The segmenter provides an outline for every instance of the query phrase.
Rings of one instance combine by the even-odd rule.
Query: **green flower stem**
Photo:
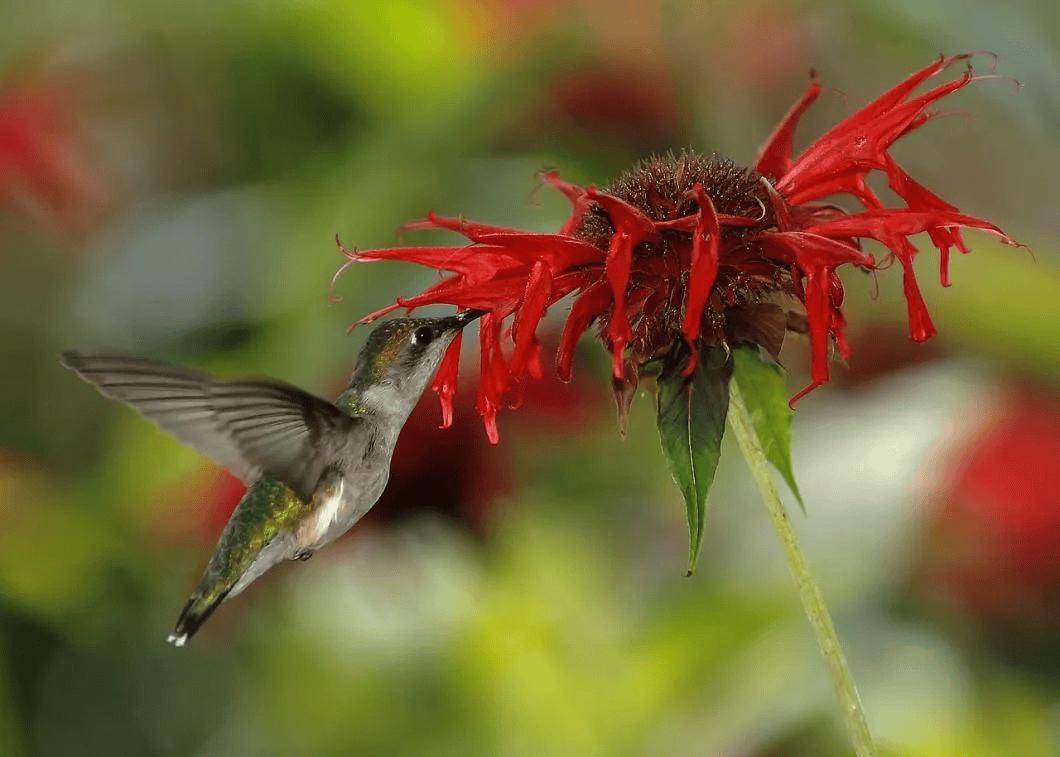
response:
[[[873,756],[876,752],[857,690],[820,589],[812,577],[784,506],[778,495],[765,454],[753,429],[753,424],[735,380],[729,383],[730,401],[728,419],[742,452],[756,481],[760,493],[782,545],[806,615],[814,631],[818,647],[828,666],[856,753],[860,757]]]

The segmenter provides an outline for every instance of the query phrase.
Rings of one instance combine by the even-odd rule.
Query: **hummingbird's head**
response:
[[[467,311],[455,316],[440,318],[403,318],[386,321],[372,331],[360,353],[348,388],[342,399],[359,409],[390,416],[408,417],[440,363],[446,350],[458,333],[468,324],[482,315],[482,311]]]

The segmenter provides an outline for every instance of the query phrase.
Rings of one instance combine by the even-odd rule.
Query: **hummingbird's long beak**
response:
[[[467,310],[445,320],[447,323],[452,323],[451,327],[458,330],[463,328],[475,320],[484,315],[486,311],[478,310]]]

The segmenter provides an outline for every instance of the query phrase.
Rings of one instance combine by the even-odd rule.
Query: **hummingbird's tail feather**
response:
[[[181,612],[167,641],[177,647],[183,647],[228,595],[228,591],[218,594],[202,594],[197,592],[191,596]]]
[[[295,555],[297,551],[293,535],[287,531],[273,538],[263,547],[256,551],[252,549],[234,550],[225,546],[226,537],[222,536],[221,546],[212,558],[202,579],[181,612],[167,641],[175,646],[184,646],[223,601],[239,594],[272,566]]]

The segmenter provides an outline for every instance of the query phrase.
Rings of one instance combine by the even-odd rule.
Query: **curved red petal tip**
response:
[[[625,363],[624,356],[625,342],[621,340],[613,340],[612,345],[612,374],[615,380],[623,380],[625,377]]]
[[[695,343],[691,342],[686,342],[690,349],[690,354],[687,362],[680,375],[687,377],[690,376],[694,373],[698,360],[698,349]]]
[[[597,281],[581,292],[575,300],[564,326],[556,356],[556,372],[562,381],[567,382],[571,381],[573,353],[579,339],[596,317],[605,311],[611,300],[611,291],[606,282]]]
[[[762,176],[760,180],[767,192],[774,215],[778,230],[782,232],[790,230],[793,226],[789,206],[783,197],[767,177]]]
[[[440,216],[432,210],[427,212],[423,219],[415,219],[407,222],[397,227],[395,231],[398,235],[408,231],[441,230],[449,230],[459,232],[463,229],[464,221],[463,216],[455,217],[446,217]]]
[[[823,384],[825,382],[814,381],[790,398],[788,404],[791,409],[795,410],[797,403],[808,394]]]
[[[543,376],[542,358],[543,350],[541,343],[535,340],[534,345],[531,351],[526,367],[527,372],[534,380],[540,380]]]
[[[763,176],[771,176],[775,179],[779,179],[791,169],[794,133],[803,115],[818,98],[821,92],[821,87],[815,70],[810,68],[810,82],[804,94],[792,106],[766,141],[760,148],[754,167]]]
[[[693,232],[698,221],[698,214],[692,214],[667,221],[659,221],[655,223],[656,230],[668,230],[684,232]],[[728,218],[738,219],[741,221],[750,219],[742,219],[736,216],[725,216]],[[743,224],[733,224],[737,226]]]
[[[690,270],[685,306],[685,313],[682,324],[682,332],[689,343],[694,344],[699,335],[704,311],[717,276],[719,260],[719,249],[720,229],[719,220],[712,200],[700,184],[696,184],[690,192],[699,206],[698,221],[693,237]]]
[[[910,336],[912,340],[918,343],[922,343],[928,341],[938,334],[926,310],[921,310],[915,316],[910,313]]]
[[[521,306],[516,315],[516,322],[513,327],[515,347],[512,359],[512,369],[515,374],[522,374],[527,363],[537,343],[536,330],[548,307],[552,294],[552,276],[548,264],[539,260],[534,265],[529,275]]]
[[[360,319],[352,324],[347,330],[347,334],[351,333],[356,326],[369,324],[382,317],[404,306],[399,298],[398,302],[372,312],[364,316]]]
[[[500,437],[496,417],[496,410],[492,409],[482,415],[485,430],[490,444],[495,445],[499,444]]]
[[[801,204],[831,194],[846,192],[853,194],[864,202],[872,196],[862,185],[864,174],[874,168],[882,168],[883,156],[895,141],[923,122],[923,111],[933,103],[965,86],[977,77],[968,70],[955,79],[914,97],[910,97],[918,86],[955,62],[968,59],[968,53],[948,58],[941,56],[934,62],[916,72],[839,123],[803,151],[778,183],[778,188],[792,203]]]
[[[632,263],[632,253],[635,242],[626,232],[619,230],[613,235],[609,248],[605,265],[605,274],[612,293],[613,307],[608,335],[612,343],[612,350],[620,354],[616,359],[621,363],[621,352],[631,337],[631,329],[626,309],[626,292],[629,282]],[[615,370],[615,377],[622,377],[620,364]]]
[[[592,184],[586,191],[586,197],[599,205],[609,216],[611,221],[615,228],[626,233],[632,240],[634,246],[648,239],[657,237],[658,233],[654,221],[642,211],[625,200],[599,190]]]
[[[438,395],[442,416],[442,424],[440,428],[448,428],[452,425],[453,417],[453,398],[457,390],[462,332],[457,334],[447,349],[430,387]]]
[[[939,262],[940,270],[940,282],[943,287],[951,287],[950,272],[950,247],[942,247],[940,250],[940,258]]]
[[[546,171],[539,171],[537,175],[539,186],[548,185],[560,191],[568,200],[574,206],[580,198],[586,194],[586,189],[578,185],[560,179],[558,171],[552,170]]]
[[[438,428],[443,430],[451,427],[453,422],[453,404],[452,397],[439,394],[439,400],[442,417],[442,421]]]
[[[905,254],[897,256],[903,268],[903,288],[906,301],[911,339],[916,342],[924,342],[934,337],[937,333],[919,288],[913,267],[911,256]]]
[[[829,338],[832,328],[833,309],[829,298],[830,282],[830,268],[819,265],[806,270],[805,297],[805,306],[810,340],[811,362],[811,376],[814,386],[819,386],[828,380],[829,376],[828,354]],[[799,399],[808,389],[795,397],[793,401]]]

